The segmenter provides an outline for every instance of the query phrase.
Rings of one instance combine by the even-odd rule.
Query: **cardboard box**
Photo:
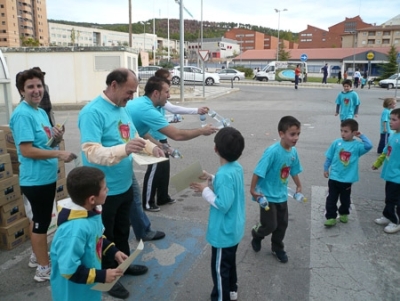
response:
[[[18,175],[14,175],[11,177],[0,181],[0,206],[2,206],[5,204],[20,198],[21,194]]]
[[[3,154],[7,153],[7,144],[6,144],[4,131],[0,130],[0,155]]]
[[[63,161],[59,161],[57,173],[57,180],[62,180],[60,179],[66,178],[65,167],[65,162]]]
[[[17,150],[15,149],[13,149],[7,148],[7,152],[10,156],[11,162],[12,164],[19,163],[18,158]]]
[[[57,207],[57,201],[55,201],[53,205],[53,208],[51,222],[48,229],[47,234],[48,235],[54,233],[57,228],[57,220],[58,216]]]
[[[25,207],[21,196],[20,198],[10,202],[0,207],[0,226],[4,227],[8,226],[14,222],[21,219],[25,217]]]
[[[64,179],[57,180],[56,189],[56,194],[55,198],[57,202],[58,201],[62,199],[68,198],[68,195],[66,183],[66,178],[62,178]]]
[[[13,173],[11,162],[11,159],[9,154],[2,154],[4,155],[0,155],[0,180],[6,179],[7,178],[12,177]]]
[[[20,245],[29,239],[30,234],[29,233],[29,226],[30,222],[28,218],[23,218],[5,227],[0,227],[0,248],[3,249],[10,250]]]
[[[1,129],[4,133],[6,145],[7,148],[12,149],[16,149],[16,148],[13,136],[12,137],[12,133],[9,127],[9,125],[0,125],[0,131]]]

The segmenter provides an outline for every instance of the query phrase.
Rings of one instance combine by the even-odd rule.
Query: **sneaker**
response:
[[[390,220],[385,217],[380,217],[382,218],[375,219],[374,222],[379,225],[388,225],[390,222]]]
[[[278,261],[282,263],[286,263],[288,262],[288,258],[285,251],[283,250],[279,250],[277,251],[272,251],[272,254],[276,257]]]
[[[325,221],[324,225],[327,227],[331,227],[336,225],[336,219],[332,218],[333,219],[329,219]]]
[[[50,280],[51,268],[50,266],[44,267],[39,265],[36,270],[35,277],[34,275],[34,280],[38,282],[42,282]]]
[[[155,212],[161,211],[160,210],[160,208],[158,206],[154,205],[150,205],[149,208],[145,208],[146,211]]]
[[[146,235],[142,240],[144,241],[148,241],[157,240],[161,239],[165,237],[165,233],[161,231],[149,231]]]
[[[348,215],[340,215],[340,219],[339,217],[340,222],[345,223],[349,222],[348,221]]]
[[[400,224],[395,224],[391,222],[384,228],[384,232],[391,234],[400,231]]]
[[[39,266],[39,262],[38,264],[36,256],[34,253],[31,253],[28,264],[29,267],[33,268],[37,268]],[[50,254],[48,251],[49,260],[50,262]]]
[[[230,300],[232,301],[236,301],[238,298],[238,293],[235,291],[231,291],[230,294]]]
[[[170,199],[172,198],[168,199],[167,201],[157,201],[157,205],[160,206],[164,205],[171,204],[175,203],[177,201],[174,199]]]
[[[261,239],[259,238],[254,238],[254,236],[251,242],[252,247],[255,252],[259,252],[261,249]]]

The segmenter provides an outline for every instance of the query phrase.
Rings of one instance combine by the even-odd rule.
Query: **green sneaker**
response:
[[[348,215],[341,215],[340,218],[340,222],[345,223],[349,222],[348,221]]]
[[[336,225],[336,219],[332,219],[334,218],[326,220],[327,221],[323,224],[327,227],[331,227]]]

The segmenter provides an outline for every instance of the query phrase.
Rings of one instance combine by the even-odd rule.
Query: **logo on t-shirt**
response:
[[[344,166],[348,166],[349,164],[350,159],[351,155],[351,153],[347,151],[346,151],[343,149],[341,149],[339,153],[340,160],[343,164]]]
[[[286,165],[285,163],[281,169],[280,176],[282,183],[286,183],[290,173],[290,166],[286,166]]]
[[[130,132],[129,123],[127,124],[123,124],[121,120],[120,122],[119,120],[118,127],[120,134],[121,138],[126,142],[128,142],[130,139]]]
[[[391,154],[392,150],[392,148],[389,144],[387,148],[386,158],[388,161]]]
[[[42,128],[43,128],[49,140],[50,139],[51,139],[52,134],[51,133],[51,129],[49,127],[42,124]]]
[[[350,100],[347,98],[344,99],[344,104],[347,105],[348,105]]]

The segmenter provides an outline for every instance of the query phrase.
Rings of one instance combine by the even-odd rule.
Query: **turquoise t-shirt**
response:
[[[35,109],[23,100],[15,109],[11,117],[10,126],[16,146],[18,156],[18,160],[21,164],[19,168],[19,180],[21,186],[35,186],[51,184],[57,181],[57,171],[58,159],[56,158],[38,160],[22,156],[20,149],[20,144],[23,142],[32,142],[32,146],[40,149],[49,150],[53,149],[46,145],[46,144],[52,136],[52,128],[46,113],[42,108]]]
[[[169,124],[162,113],[156,108],[151,100],[146,96],[142,96],[129,101],[126,107],[127,111],[133,122],[140,136],[142,137],[151,130],[158,131],[163,128],[169,126]]]
[[[287,201],[287,188],[289,175],[294,176],[300,173],[302,169],[296,148],[294,146],[289,150],[284,149],[278,141],[265,150],[253,173],[259,177],[256,188],[259,192],[266,196],[269,202],[276,203],[281,203]]]
[[[213,206],[210,206],[208,227],[206,237],[207,241],[215,248],[226,248],[234,246],[238,244],[244,236],[246,216],[244,184],[244,174],[242,166],[236,161],[225,164],[219,167],[213,182],[214,192],[216,196],[215,203],[218,209]]]
[[[355,111],[356,107],[360,105],[360,101],[358,95],[355,91],[351,90],[352,91],[346,92],[342,91],[337,97],[335,103],[340,106],[340,110],[339,114],[340,116],[340,120],[350,119],[354,119]]]
[[[117,145],[124,144],[135,137],[136,129],[132,121],[125,108],[116,106],[107,101],[100,96],[90,102],[80,111],[78,119],[78,125],[81,135],[81,144],[88,142],[98,143],[105,147],[112,147]],[[105,173],[106,177],[107,185],[109,189],[108,195],[116,195],[126,192],[132,184],[132,176],[133,172],[132,159],[131,155],[123,159],[117,164],[109,166],[105,166],[88,162],[84,153],[82,151],[82,159],[83,165],[95,167],[100,169]]]
[[[393,133],[390,128],[389,122],[390,120],[390,115],[391,109],[387,108],[384,108],[381,115],[380,126],[380,133],[382,134],[389,133],[389,134]],[[387,132],[384,132],[384,130],[383,123],[386,122],[386,126]]]
[[[400,176],[399,178],[400,172],[400,133],[395,133],[390,135],[388,142],[383,152],[386,156],[383,167],[382,171],[381,176],[385,181],[389,181],[395,183],[400,184]]]
[[[168,139],[166,138],[168,137],[161,133],[161,132],[150,129],[150,131],[149,132],[152,137],[157,140],[163,140]],[[164,108],[159,106],[155,108],[160,111],[160,112],[164,117],[165,119],[165,110]]]
[[[370,140],[364,135],[360,135],[363,142],[355,140],[350,141],[346,141],[341,138],[335,140],[330,146],[326,152],[325,155],[331,163],[329,178],[336,181],[344,183],[353,183],[359,181],[358,169],[359,169],[358,165],[359,159],[362,155],[366,154],[372,147]]]

